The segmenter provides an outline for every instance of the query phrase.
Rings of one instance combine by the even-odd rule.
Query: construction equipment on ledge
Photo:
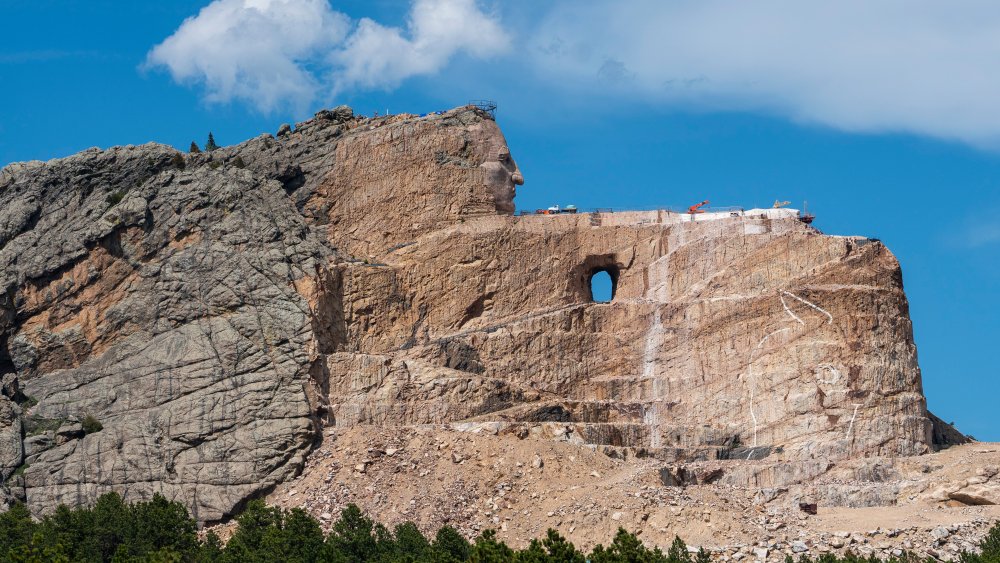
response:
[[[775,200],[774,205],[773,203],[773,208],[777,209],[780,208],[790,205],[792,203],[789,201],[783,201]]]
[[[807,201],[803,201],[803,209],[798,218],[801,222],[808,225],[812,223],[815,219],[815,215],[808,213]]]
[[[700,208],[710,203],[707,199],[697,204],[690,206],[687,212],[692,215],[702,213],[706,212]]]
[[[549,215],[553,214],[568,213],[577,213],[578,209],[576,206],[571,204],[563,208],[557,205],[552,206],[546,209],[538,209],[534,212],[537,214]]]

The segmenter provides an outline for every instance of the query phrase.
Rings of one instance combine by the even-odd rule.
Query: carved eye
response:
[[[510,158],[510,153],[508,147],[503,147],[499,149],[497,157],[499,162],[507,162]]]

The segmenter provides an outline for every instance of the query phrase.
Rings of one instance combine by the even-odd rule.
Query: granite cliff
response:
[[[24,500],[39,515],[61,503],[82,504],[111,489],[137,499],[159,492],[188,504],[199,522],[223,521],[247,501],[302,473],[311,450],[354,426],[383,437],[441,423],[461,432],[553,440],[589,447],[618,460],[644,460],[663,465],[665,485],[697,484],[697,464],[742,460],[759,469],[749,473],[729,464],[712,478],[740,486],[793,483],[823,475],[834,462],[876,456],[914,456],[965,439],[927,412],[899,263],[881,242],[861,237],[826,236],[800,221],[793,210],[755,210],[693,216],[664,211],[515,216],[514,191],[524,180],[494,119],[474,106],[432,115],[361,118],[342,106],[290,128],[205,154],[187,155],[157,144],[88,150],[68,158],[8,165],[0,171],[0,471],[4,501]],[[601,270],[610,273],[615,293],[611,303],[594,303],[589,278]]]

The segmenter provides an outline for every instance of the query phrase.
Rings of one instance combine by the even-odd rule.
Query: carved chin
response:
[[[495,205],[498,212],[509,213],[513,213],[515,209],[513,201],[515,195],[515,191],[512,186],[508,187],[499,187],[493,190]]]
[[[514,213],[515,207],[512,201],[504,201],[498,200],[496,204],[496,208],[498,212],[509,213]]]

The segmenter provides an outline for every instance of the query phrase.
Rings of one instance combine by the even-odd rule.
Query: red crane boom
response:
[[[694,205],[689,207],[688,213],[691,214],[705,213],[705,211],[699,208],[710,203],[708,200],[706,200]]]

